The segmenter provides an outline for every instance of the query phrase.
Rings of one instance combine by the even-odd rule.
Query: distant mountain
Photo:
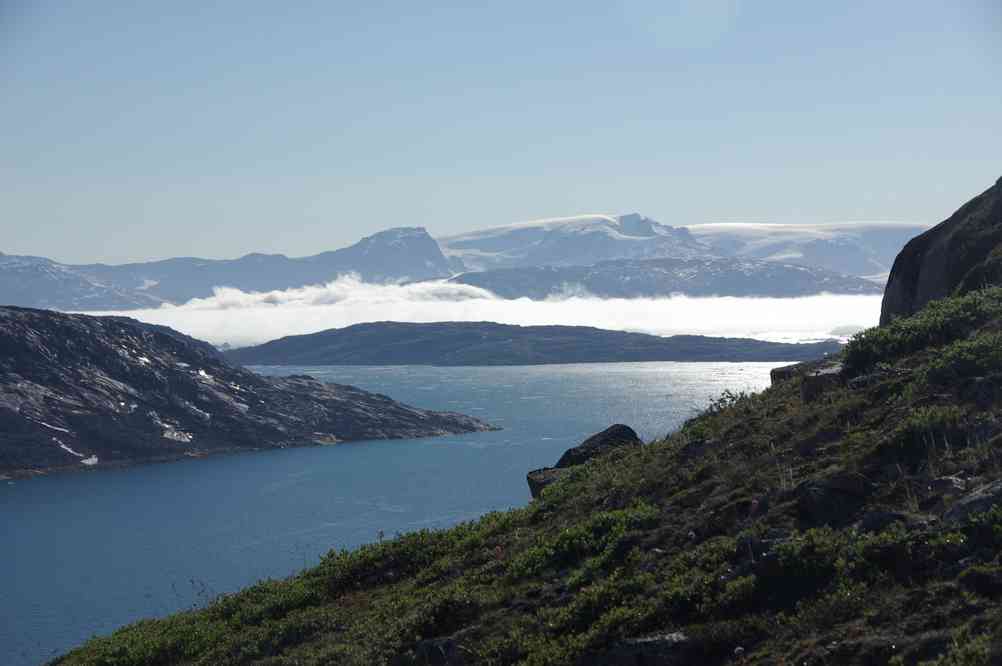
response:
[[[693,236],[719,255],[799,264],[852,275],[869,277],[883,284],[897,254],[911,238],[929,226],[924,224],[884,222],[809,224],[724,223],[691,225],[686,228]]]
[[[520,298],[543,299],[550,296],[582,292],[604,298],[663,297],[678,294],[693,296],[755,296],[788,297],[802,296],[823,292],[847,294],[881,294],[882,287],[870,281],[825,270],[786,263],[748,260],[700,258],[688,259],[622,260],[601,262],[591,266],[535,267],[465,273],[450,279],[454,282],[480,287],[508,299]]]
[[[789,361],[815,359],[840,350],[841,345],[835,341],[807,344],[785,344],[746,339],[687,336],[664,337],[584,327],[554,326],[515,326],[483,322],[409,323],[379,322],[328,330],[312,334],[286,337],[257,346],[227,351],[224,355],[231,361],[248,365],[434,365],[442,366],[655,361]]]
[[[157,306],[164,303],[182,303],[194,298],[211,296],[215,287],[232,287],[247,291],[272,291],[325,283],[345,274],[356,274],[369,283],[395,283],[447,277],[457,272],[441,251],[437,242],[422,228],[395,228],[372,235],[349,247],[302,258],[290,258],[280,254],[251,254],[232,260],[173,258],[160,261],[119,265],[68,265],[37,257],[0,255],[0,304],[68,310],[123,310]]]
[[[12,304],[57,309],[131,309],[158,306],[162,301],[156,297],[141,291],[121,288],[84,271],[40,257],[8,255],[0,253],[0,304]]]
[[[456,414],[425,411],[353,387],[322,383],[310,377],[264,377],[229,364],[206,344],[165,328],[118,317],[96,317],[0,306],[0,473],[173,459],[221,451],[261,449],[341,440],[407,438],[484,430],[489,427],[477,419]]]
[[[252,254],[233,260],[212,260],[192,258],[177,258],[154,262],[111,266],[99,264],[72,267],[121,288],[144,292],[168,302],[181,303],[194,298],[210,296],[215,286],[233,287],[246,291],[272,291],[325,283],[345,274],[354,273],[366,282],[393,283],[431,279],[449,276],[454,273],[436,241],[423,228],[395,228],[372,235],[349,247],[302,258],[290,258],[280,254]]]
[[[342,275],[353,274],[370,283],[401,283],[446,278],[464,273],[457,281],[484,287],[506,297],[543,297],[564,290],[564,284],[578,285],[600,296],[666,295],[670,293],[792,296],[827,291],[838,293],[872,293],[844,275],[865,276],[882,285],[895,255],[922,226],[887,223],[808,225],[716,224],[672,227],[635,213],[617,216],[593,215],[535,221],[481,230],[434,240],[423,227],[393,228],[365,238],[349,247],[300,258],[256,253],[227,261],[187,257],[120,265],[65,265],[44,258],[0,255],[0,304],[84,311],[136,309],[212,296],[214,286],[258,292],[289,289],[329,282]],[[774,268],[754,263],[765,260],[776,263]],[[793,272],[791,265],[805,266],[810,270]]]
[[[707,256],[712,252],[708,245],[700,241],[684,228],[667,226],[635,213],[621,216],[591,215],[535,221],[487,229],[438,239],[447,256],[461,261],[467,270],[548,266],[590,265],[601,261],[617,259],[688,258]]]

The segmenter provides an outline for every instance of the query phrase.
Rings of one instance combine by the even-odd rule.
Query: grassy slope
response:
[[[688,663],[807,664],[899,663],[988,664],[1002,659],[1002,597],[1002,508],[955,525],[936,518],[954,501],[937,478],[950,473],[968,481],[968,490],[1002,477],[1002,288],[935,303],[915,317],[858,336],[845,352],[849,374],[864,378],[804,405],[797,378],[754,396],[727,395],[668,439],[584,464],[526,508],[492,515],[449,530],[416,533],[347,553],[331,552],[319,566],[288,580],[265,582],[212,603],[207,609],[139,623],[90,642],[61,660],[66,664],[270,663],[423,664],[432,639],[449,636],[471,664],[565,664],[586,661],[620,639],[664,631],[684,631]],[[859,518],[878,508],[903,512],[911,519],[868,534],[853,526]],[[824,503],[833,478],[857,493]]]

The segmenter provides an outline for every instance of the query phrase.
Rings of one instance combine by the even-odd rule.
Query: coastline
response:
[[[485,424],[487,427],[481,430],[470,430],[454,432],[445,432],[414,437],[394,436],[375,439],[338,439],[334,441],[314,440],[272,446],[254,447],[226,447],[210,450],[187,451],[141,459],[122,459],[91,465],[78,464],[72,465],[63,465],[33,469],[7,469],[0,472],[0,482],[22,480],[51,475],[75,473],[95,473],[105,470],[121,469],[150,464],[163,464],[177,462],[186,459],[200,459],[219,456],[294,448],[323,447],[339,446],[359,442],[387,442],[414,439],[424,439],[487,432],[501,431],[501,427]]]

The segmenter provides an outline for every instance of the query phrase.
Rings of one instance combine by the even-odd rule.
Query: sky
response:
[[[640,212],[668,224],[732,221],[816,222],[852,220],[939,221],[1002,175],[1002,94],[1002,4],[996,0],[846,0],[837,3],[767,0],[659,0],[442,2],[195,2],[0,0],[0,252],[46,256],[66,262],[123,262],[175,256],[233,257],[254,251],[304,255],[341,247],[389,226],[423,226],[439,236],[524,220],[588,213]]]

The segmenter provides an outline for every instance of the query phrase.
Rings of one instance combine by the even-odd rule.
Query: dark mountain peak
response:
[[[652,219],[635,212],[621,215],[618,218],[622,230],[625,235],[641,237],[651,237],[657,235],[656,229],[660,228],[665,229],[669,228]]]

